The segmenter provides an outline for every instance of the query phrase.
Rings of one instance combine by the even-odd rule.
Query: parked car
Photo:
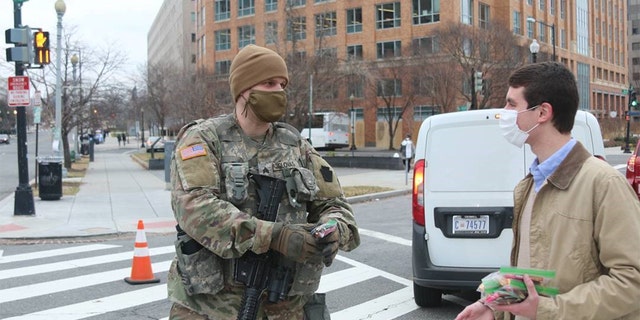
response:
[[[10,144],[10,136],[7,134],[0,134],[0,143],[6,144]]]
[[[145,147],[147,152],[151,152],[151,150],[152,146],[157,139],[158,141],[153,147],[153,151],[156,152],[164,152],[164,143],[165,141],[163,137],[155,136],[150,136],[145,142]]]
[[[514,147],[504,139],[499,127],[499,109],[486,109],[451,113],[428,117],[421,125],[416,145],[414,171],[412,209],[412,257],[414,298],[417,305],[424,307],[435,307],[441,305],[442,293],[475,292],[482,278],[502,266],[508,266],[513,235],[512,229],[513,211],[513,190],[518,182],[528,173],[528,169],[535,157],[528,145],[523,148]],[[588,112],[577,111],[572,137],[581,142],[589,152],[600,158],[605,158],[605,149],[599,125],[596,118]]]
[[[640,145],[640,139],[639,139],[635,149],[630,157],[627,162],[626,173],[626,177],[628,181],[640,199],[640,157],[639,153]]]

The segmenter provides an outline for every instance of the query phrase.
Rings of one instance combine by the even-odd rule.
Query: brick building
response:
[[[484,29],[497,24],[509,29],[515,37],[518,49],[523,55],[520,63],[530,63],[529,45],[535,38],[541,47],[536,61],[550,60],[555,57],[570,68],[576,76],[581,97],[580,108],[591,111],[600,118],[610,117],[611,111],[617,111],[618,117],[623,117],[628,97],[621,91],[629,86],[627,39],[627,5],[625,0],[486,0],[482,1],[466,0],[445,1],[441,0],[382,1],[378,0],[195,0],[196,35],[196,71],[216,74],[221,80],[227,76],[231,60],[240,48],[251,43],[269,47],[285,56],[293,54],[308,57],[321,54],[333,57],[337,70],[345,71],[349,61],[376,62],[403,59],[415,54],[415,48],[435,54],[439,53],[438,38],[433,36],[434,30],[445,23],[457,23],[479,29]],[[379,91],[358,87],[358,82],[348,81],[346,85],[338,86],[332,102],[324,104],[337,111],[350,112],[352,103],[356,121],[356,146],[389,146],[389,138],[385,136],[387,125],[381,112],[383,103]],[[401,123],[393,139],[393,145],[397,147],[406,133],[415,135],[422,120],[434,113],[451,111],[424,97],[416,97],[403,114]],[[396,82],[397,98],[394,102],[397,106],[403,105],[412,84]],[[454,102],[462,107],[470,100],[462,94]],[[464,93],[468,85],[466,76],[457,84]],[[499,99],[483,107],[503,107]],[[452,74],[470,70],[451,70]]]

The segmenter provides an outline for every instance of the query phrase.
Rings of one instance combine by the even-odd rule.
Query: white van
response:
[[[481,280],[487,274],[511,263],[509,259],[512,241],[513,193],[514,186],[526,175],[535,156],[528,145],[521,149],[509,144],[503,137],[498,124],[499,109],[485,109],[436,115],[428,118],[422,123],[417,141],[414,167],[412,260],[413,266],[414,298],[417,305],[424,307],[440,306],[443,293],[466,291],[475,291]],[[572,135],[593,154],[604,159],[605,153],[600,127],[595,117],[588,112],[578,111]]]

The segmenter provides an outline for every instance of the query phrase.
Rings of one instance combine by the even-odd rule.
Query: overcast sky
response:
[[[65,0],[66,10],[62,20],[64,29],[73,27],[77,28],[76,39],[97,50],[105,47],[113,42],[119,45],[119,51],[126,53],[129,62],[125,68],[127,72],[138,73],[138,66],[146,63],[147,49],[147,34],[156,15],[162,4],[163,0]],[[52,51],[56,47],[57,17],[54,5],[57,0],[30,0],[22,4],[22,24],[40,28],[50,33]],[[4,30],[14,28],[13,5],[13,0],[0,0],[0,22],[1,40],[0,76],[5,77],[12,75],[14,63],[6,64],[5,48],[13,46],[12,44],[5,44]]]

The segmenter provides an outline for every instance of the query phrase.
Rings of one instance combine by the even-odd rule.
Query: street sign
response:
[[[8,105],[12,107],[23,106],[30,106],[29,81],[28,76],[15,76],[8,78]]]

